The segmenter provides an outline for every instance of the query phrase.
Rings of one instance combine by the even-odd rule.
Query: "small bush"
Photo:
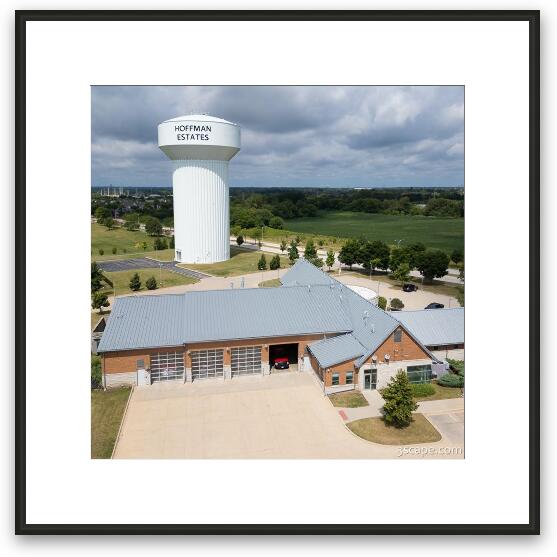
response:
[[[277,254],[271,258],[269,267],[271,270],[275,270],[280,268],[280,256]]]
[[[464,378],[458,374],[452,373],[448,373],[438,378],[438,384],[445,387],[462,388],[464,385]]]
[[[378,299],[378,307],[383,310],[386,310],[387,303],[387,299],[385,297],[381,296],[379,296]]]
[[[464,377],[464,361],[462,360],[447,359],[447,361],[450,365],[452,370],[459,375],[463,377]]]
[[[397,298],[393,298],[391,301],[391,309],[396,310],[401,310],[403,307],[404,309],[404,304],[401,300]]]
[[[158,286],[155,277],[151,276],[151,277],[147,279],[145,284],[147,289],[149,290],[153,290],[157,289]]]
[[[117,254],[117,249],[116,247],[112,247],[112,254]]]
[[[102,387],[102,379],[101,360],[99,356],[92,356],[91,361],[91,389],[97,389]]]
[[[431,396],[435,394],[435,387],[431,384],[412,384],[412,389],[414,397],[426,397]]]
[[[99,255],[102,255],[100,256],[104,255],[104,251],[102,248],[98,250]]]

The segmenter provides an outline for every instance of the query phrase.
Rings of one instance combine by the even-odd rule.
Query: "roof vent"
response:
[[[307,285],[308,289],[308,292],[311,292],[311,285],[309,284]]]

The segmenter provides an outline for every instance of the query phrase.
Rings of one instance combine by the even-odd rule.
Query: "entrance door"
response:
[[[364,372],[364,389],[369,390],[374,390],[376,389],[377,379],[377,370],[370,370]]]

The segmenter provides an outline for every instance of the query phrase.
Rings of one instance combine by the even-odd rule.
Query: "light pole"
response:
[[[162,263],[159,263],[159,283],[162,287]]]

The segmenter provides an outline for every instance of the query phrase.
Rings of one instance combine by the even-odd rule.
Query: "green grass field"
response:
[[[257,265],[262,253],[262,252],[231,246],[230,260],[211,264],[184,264],[179,266],[208,273],[213,275],[226,277],[240,275],[259,271]],[[289,267],[289,262],[287,257],[281,256],[281,267]],[[265,253],[268,268],[270,260],[274,254]]]
[[[350,212],[322,212],[319,217],[291,219],[285,221],[285,230],[264,229],[265,239],[276,241],[282,238],[290,238],[297,233],[307,238],[312,237],[316,239],[322,237],[325,241],[326,246],[340,246],[342,238],[358,237],[363,236],[370,240],[381,240],[392,246],[397,241],[402,239],[403,245],[414,242],[422,242],[428,247],[441,249],[449,253],[454,249],[464,247],[464,218],[443,218],[401,215],[396,216]],[[336,242],[331,240],[337,238]]]
[[[153,245],[155,238],[148,236],[146,233],[138,231],[131,231],[121,228],[116,228],[109,230],[104,226],[92,222],[91,227],[91,254],[92,260],[98,261],[114,259],[122,259],[146,256],[165,261],[172,261],[174,254],[174,250],[170,249],[157,251],[153,251]],[[147,249],[143,251],[142,247],[137,247],[143,242],[147,242]],[[98,253],[101,248],[105,252],[102,256]],[[115,246],[117,253],[113,255],[112,250]]]
[[[148,291],[145,287],[145,282],[149,277],[154,276],[160,288],[164,288],[195,283],[199,280],[165,270],[161,270],[152,268],[154,269],[143,269],[112,272],[105,272],[105,276],[113,282],[116,295],[133,294],[129,287],[129,283],[134,273],[137,272],[142,283],[141,291]],[[101,290],[109,295],[113,295],[113,288],[106,287]]]
[[[91,458],[96,459],[110,459],[120,425],[130,392],[130,388],[120,388],[105,391],[97,390],[91,392]]]

